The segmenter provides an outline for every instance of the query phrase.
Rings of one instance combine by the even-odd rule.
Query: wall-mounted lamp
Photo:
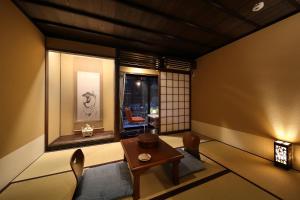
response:
[[[278,140],[274,142],[274,162],[275,166],[281,167],[286,169],[290,169],[292,166],[292,145],[291,143]]]

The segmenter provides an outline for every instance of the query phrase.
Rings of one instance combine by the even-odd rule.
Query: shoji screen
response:
[[[178,131],[185,130],[190,130],[190,74],[185,74],[166,72],[161,72],[160,75],[160,118],[161,122],[160,131],[162,133]]]

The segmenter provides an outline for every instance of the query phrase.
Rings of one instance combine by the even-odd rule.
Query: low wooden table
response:
[[[172,173],[173,177],[172,177],[174,185],[179,184],[179,170],[178,166],[180,161],[184,156],[175,149],[163,141],[159,139],[159,143],[158,147],[149,149],[140,147],[138,143],[138,138],[131,138],[129,139],[120,140],[124,151],[124,160],[128,161],[129,169],[131,170],[133,177],[133,199],[138,199],[140,196],[140,175],[147,170],[152,167],[166,163],[172,163],[173,165]],[[149,153],[151,156],[151,160],[144,162],[138,160],[138,155],[142,153]]]

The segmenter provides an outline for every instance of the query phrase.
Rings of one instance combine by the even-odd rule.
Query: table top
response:
[[[160,139],[159,138],[159,143],[157,147],[153,148],[143,148],[139,146],[137,137],[133,138],[121,140],[121,142],[124,152],[126,158],[129,165],[130,170],[132,171],[150,168],[157,165],[160,165],[164,163],[172,162],[178,160],[179,160],[184,157],[183,155],[174,148],[169,145]],[[138,155],[142,153],[148,153],[151,155],[151,159],[149,161],[143,162],[138,160]]]

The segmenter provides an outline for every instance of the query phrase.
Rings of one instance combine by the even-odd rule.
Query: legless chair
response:
[[[199,149],[200,141],[200,137],[192,133],[187,133],[183,136],[183,140],[184,150],[192,155],[196,158],[200,160]]]
[[[184,155],[184,158],[182,158],[179,164],[179,176],[181,177],[186,176],[188,175],[204,169],[205,168],[203,163],[200,158],[199,151],[200,138],[196,135],[191,133],[185,133],[183,137],[183,140],[184,148],[177,148],[177,151]],[[165,165],[163,166],[167,169],[165,170],[171,171],[171,169],[170,165]]]
[[[73,154],[70,160],[70,165],[74,174],[76,178],[77,186],[78,186],[81,180],[83,174],[84,162],[84,155],[81,149],[77,149]]]
[[[75,176],[77,181],[76,188],[75,192],[73,196],[73,200],[94,200],[119,199],[128,196],[132,195],[133,191],[132,187],[132,183],[130,173],[126,162],[117,162],[96,167],[88,168],[83,173],[84,163],[84,155],[81,149],[77,149],[73,154],[70,160],[70,165]]]
[[[143,126],[144,128],[144,134],[145,132],[145,125],[146,127],[145,122],[145,118],[137,116],[132,116],[132,112],[130,108],[128,107],[126,107],[125,110],[126,117],[129,122],[132,123],[139,123],[144,122]]]

